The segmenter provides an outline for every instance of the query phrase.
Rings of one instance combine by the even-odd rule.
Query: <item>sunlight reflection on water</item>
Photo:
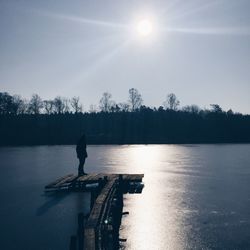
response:
[[[124,210],[128,209],[130,213],[123,221],[121,232],[121,236],[127,239],[126,247],[130,249],[137,249],[141,250],[148,249],[166,249],[166,241],[169,249],[183,249],[183,243],[185,243],[185,232],[181,226],[182,222],[182,217],[180,213],[180,204],[182,200],[182,192],[178,192],[184,189],[185,183],[183,179],[178,176],[170,174],[165,176],[165,170],[172,166],[166,159],[178,158],[178,156],[183,154],[183,148],[169,147],[167,151],[161,146],[155,145],[149,146],[134,146],[128,148],[129,166],[136,172],[145,174],[144,180],[145,186],[142,194],[138,195],[126,195]]]
[[[121,237],[128,240],[122,247],[133,250],[157,249],[161,250],[170,249],[229,249],[234,244],[236,250],[238,245],[246,249],[249,244],[245,239],[250,231],[250,220],[244,196],[247,196],[249,175],[244,176],[244,172],[249,174],[249,168],[244,164],[250,149],[249,145],[178,145],[134,145],[123,149],[127,158],[125,169],[130,173],[145,173],[143,181],[145,185],[142,194],[136,195],[125,194],[124,211],[129,211],[129,215],[123,218],[120,232]],[[248,229],[239,226],[241,220],[235,215],[240,213],[247,221]],[[235,205],[235,201],[239,202],[241,200],[242,207]]]

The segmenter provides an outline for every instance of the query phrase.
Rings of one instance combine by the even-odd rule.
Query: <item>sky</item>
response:
[[[232,109],[233,111],[250,114],[250,0],[156,0],[152,1],[130,0],[42,0],[0,0],[0,92],[7,92],[29,98],[32,94],[37,93],[44,99],[52,99],[58,96],[70,97],[79,96],[85,110],[89,109],[90,104],[98,105],[99,100],[104,92],[111,92],[113,101],[125,103],[128,99],[128,89],[137,88],[141,94],[145,105],[159,107],[164,101],[168,93],[174,93],[180,101],[181,106],[196,104],[203,108],[209,108],[210,104],[218,104],[225,110]],[[150,22],[152,32],[144,37],[138,30],[138,24],[143,20]]]

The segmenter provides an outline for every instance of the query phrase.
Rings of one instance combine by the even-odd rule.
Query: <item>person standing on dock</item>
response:
[[[88,157],[86,147],[86,138],[84,134],[83,134],[77,143],[76,149],[77,157],[79,160],[78,174],[79,176],[84,175],[86,175],[86,172],[85,174],[84,169],[85,159]]]

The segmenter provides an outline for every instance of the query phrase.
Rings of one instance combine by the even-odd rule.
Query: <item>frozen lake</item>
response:
[[[123,244],[123,248],[132,250],[159,249],[250,249],[250,144],[224,144],[220,145],[147,145],[115,146],[89,146],[87,150],[89,156],[86,162],[86,172],[129,173],[145,173],[143,194],[124,195],[124,211],[129,211],[129,215],[123,217],[120,233],[122,238],[126,238],[127,242]],[[89,193],[75,193],[45,196],[43,192],[45,185],[59,177],[71,173],[77,173],[77,159],[75,153],[75,146],[38,146],[36,147],[12,147],[0,148],[1,189],[0,226],[0,247],[7,250],[22,249],[40,250],[69,249],[70,236],[77,233],[77,213],[82,212],[87,213],[89,209]]]

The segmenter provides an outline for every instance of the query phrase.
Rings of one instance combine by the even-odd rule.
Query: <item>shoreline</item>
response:
[[[249,142],[203,142],[195,143],[191,142],[183,143],[88,143],[87,146],[123,146],[142,145],[146,146],[149,145],[234,145],[232,144],[245,145],[250,144],[250,140]],[[4,145],[0,145],[0,148],[9,147],[24,147],[43,146],[75,146],[75,144],[68,143],[70,144],[20,144]]]

